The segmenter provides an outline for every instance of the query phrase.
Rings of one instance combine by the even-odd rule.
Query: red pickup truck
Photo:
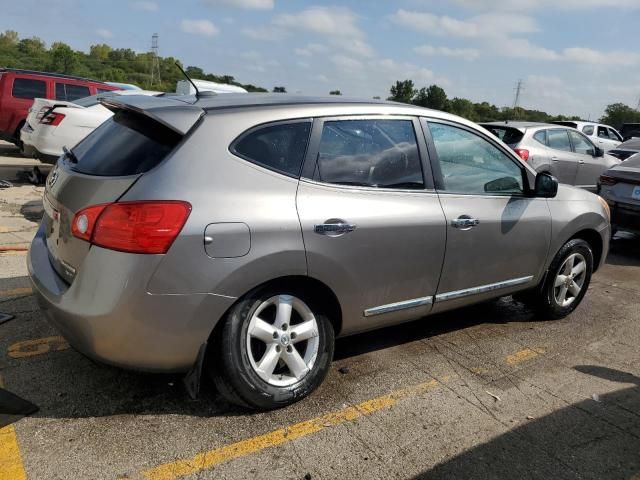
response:
[[[26,119],[34,98],[41,98],[71,101],[88,96],[113,90],[117,90],[121,88],[101,82],[79,77],[35,71],[5,68],[0,68],[0,139],[9,141],[20,146],[20,131]]]

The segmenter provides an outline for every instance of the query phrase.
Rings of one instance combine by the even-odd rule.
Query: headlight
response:
[[[608,221],[610,222],[611,218],[611,215],[610,208],[606,200],[599,196],[598,197],[598,198],[604,209],[606,213]]]

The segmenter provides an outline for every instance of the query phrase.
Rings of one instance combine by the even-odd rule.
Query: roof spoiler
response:
[[[146,116],[178,133],[183,136],[187,134],[191,129],[206,112],[198,106],[186,103],[173,97],[158,97],[138,95],[117,96],[109,97],[99,101],[102,105],[112,111],[123,110],[129,110]]]

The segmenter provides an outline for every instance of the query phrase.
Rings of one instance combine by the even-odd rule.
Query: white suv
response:
[[[592,122],[580,121],[555,121],[551,123],[571,127],[577,129],[587,136],[605,152],[618,146],[623,141],[621,135],[613,128],[607,125]]]

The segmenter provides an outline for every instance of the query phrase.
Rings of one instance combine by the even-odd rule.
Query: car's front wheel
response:
[[[566,243],[559,251],[554,258],[542,285],[534,291],[515,296],[536,309],[544,318],[553,319],[563,318],[575,310],[584,297],[589,286],[593,269],[593,254],[590,245],[582,239],[573,239]]]
[[[331,323],[314,302],[293,289],[265,290],[249,294],[235,305],[227,316],[214,348],[215,363],[211,371],[219,392],[230,402],[246,407],[258,409],[270,409],[286,406],[308,395],[321,384],[329,369],[334,349],[334,333]]]

